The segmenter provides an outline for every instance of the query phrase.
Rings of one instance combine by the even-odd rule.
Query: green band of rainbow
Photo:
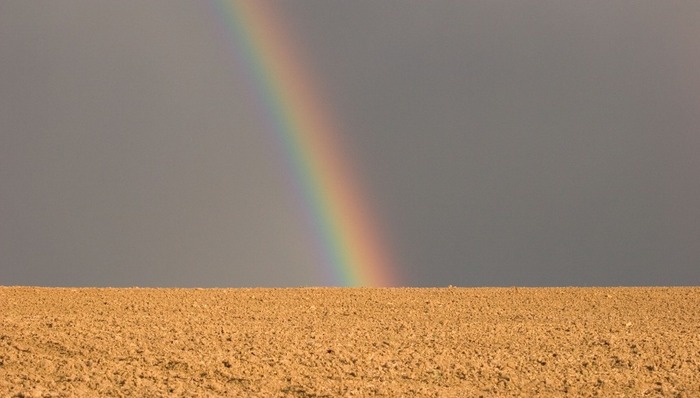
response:
[[[226,25],[226,29],[238,58],[242,58],[254,82],[255,90],[263,107],[276,139],[281,143],[292,169],[291,176],[300,187],[306,212],[312,220],[315,238],[323,255],[326,268],[331,268],[334,280],[328,282],[351,286],[392,286],[397,284],[396,277],[386,244],[381,241],[379,224],[366,202],[364,192],[339,143],[339,129],[330,112],[315,90],[314,80],[302,63],[301,50],[269,3],[261,0],[213,0]]]

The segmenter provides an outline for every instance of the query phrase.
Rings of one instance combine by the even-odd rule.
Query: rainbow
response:
[[[227,0],[213,0],[219,19],[224,22],[226,35],[230,38],[234,54],[241,60],[254,88],[256,100],[262,109],[268,127],[287,158],[290,176],[302,197],[303,211],[310,223],[313,236],[316,241],[325,272],[330,272],[332,280],[328,283],[348,286],[396,286],[397,281],[388,247],[381,239],[380,225],[369,207],[359,179],[350,164],[340,142],[340,128],[316,89],[308,68],[304,66],[301,46],[293,42],[293,37],[271,4],[265,1]]]

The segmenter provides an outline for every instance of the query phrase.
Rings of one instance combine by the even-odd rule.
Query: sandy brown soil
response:
[[[428,396],[442,397],[497,396],[667,396],[700,397],[700,288],[549,288],[335,289],[76,289],[0,287],[0,397],[113,396],[239,396],[243,397]]]

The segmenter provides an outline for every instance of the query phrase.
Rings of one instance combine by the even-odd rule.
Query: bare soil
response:
[[[657,396],[700,397],[700,288],[503,288],[375,289],[333,288],[258,289],[121,289],[0,287],[0,397],[131,396],[335,397],[340,396],[432,397],[551,396]]]

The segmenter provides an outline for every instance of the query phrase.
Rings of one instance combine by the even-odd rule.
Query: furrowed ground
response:
[[[655,396],[700,397],[700,288],[413,288],[173,289],[125,289],[0,287],[0,397],[128,396],[238,396],[242,397],[431,396],[437,397],[494,396]]]

